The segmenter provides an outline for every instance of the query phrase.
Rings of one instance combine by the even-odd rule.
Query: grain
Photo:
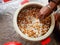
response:
[[[51,21],[51,17],[46,18],[45,20],[41,22],[39,18],[36,18],[36,16],[38,13],[40,9],[40,8],[33,7],[35,8],[33,8],[29,7],[31,8],[26,8],[21,11],[18,16],[17,21],[18,26],[22,33],[29,37],[34,38],[36,38],[42,36],[47,33],[50,27]]]

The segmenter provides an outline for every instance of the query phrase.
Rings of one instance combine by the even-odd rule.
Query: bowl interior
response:
[[[55,16],[51,15],[51,24],[50,28],[48,32],[42,36],[37,38],[32,38],[24,35],[20,30],[17,24],[17,18],[21,10],[26,9],[24,8],[35,7],[42,8],[42,5],[39,3],[33,3],[29,2],[31,3],[27,3],[18,9],[15,14],[14,21],[14,25],[15,29],[17,32],[18,33],[19,33],[21,37],[30,41],[40,41],[48,37],[52,32],[54,28],[55,22],[54,17]]]

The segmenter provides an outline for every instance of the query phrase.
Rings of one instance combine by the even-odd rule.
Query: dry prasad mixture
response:
[[[42,7],[38,7],[38,9],[36,5],[36,7],[34,6],[32,7],[31,5],[30,7],[26,7],[22,9],[19,13],[17,18],[17,22],[18,26],[22,33],[29,37],[36,38],[41,36],[45,34],[46,34],[49,29],[51,22],[51,17],[50,16],[45,19],[45,20],[41,22],[39,18],[36,17],[41,8]]]

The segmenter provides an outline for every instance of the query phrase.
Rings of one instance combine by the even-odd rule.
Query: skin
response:
[[[51,8],[48,7],[46,6],[42,8],[38,14],[38,16],[37,17],[40,18],[41,21],[47,17],[54,11],[54,9],[57,7],[58,4],[59,4],[60,0],[54,0],[55,2],[52,1],[52,0],[49,2],[49,4],[48,4]],[[56,22],[55,28],[58,28],[60,30],[60,13],[56,13],[54,14],[55,15],[55,22]],[[56,2],[56,3],[55,2]],[[59,27],[59,28],[58,28]]]
[[[57,4],[51,1],[50,2],[48,5],[52,8],[50,8],[46,6],[41,9],[40,12],[39,12],[37,17],[41,19],[39,20],[42,20],[49,16],[57,6]]]

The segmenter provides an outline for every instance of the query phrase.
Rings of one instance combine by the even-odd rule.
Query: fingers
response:
[[[51,10],[46,6],[42,8],[39,13],[38,16],[40,19],[41,20],[46,19],[44,18],[48,17],[51,12]]]

